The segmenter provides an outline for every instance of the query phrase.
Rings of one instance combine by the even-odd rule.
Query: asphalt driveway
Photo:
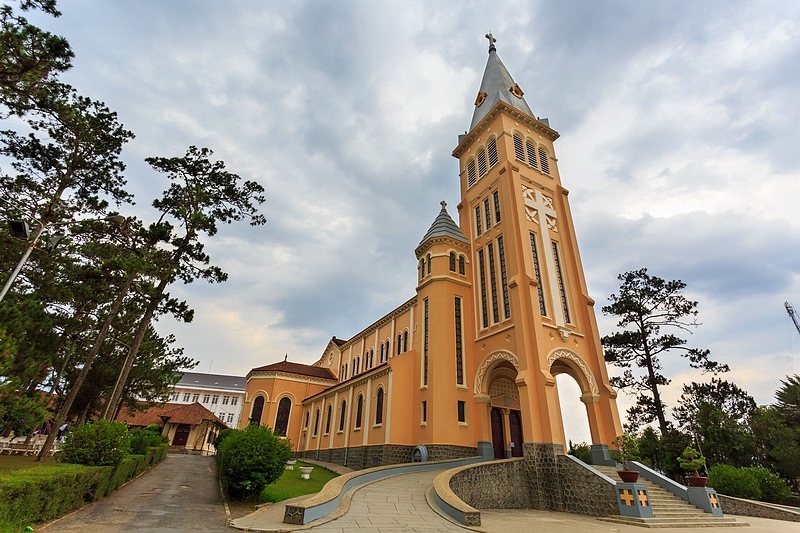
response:
[[[141,531],[156,532],[214,532],[231,531],[226,524],[227,518],[217,479],[214,457],[171,455],[137,479],[124,486],[109,496],[61,519],[36,529],[49,532],[74,531],[89,531],[96,533]]]

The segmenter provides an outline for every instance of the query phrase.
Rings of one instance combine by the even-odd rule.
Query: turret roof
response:
[[[469,131],[473,129],[489,112],[499,101],[503,101],[519,111],[531,117],[536,118],[522,95],[521,91],[496,53],[495,40],[490,33],[486,36],[490,42],[488,59],[479,91],[478,101],[483,100],[481,104],[476,106],[470,126]]]
[[[445,236],[468,244],[469,242],[459,227],[449,215],[446,209],[446,202],[441,201],[442,209],[436,218],[428,231],[420,242],[420,246],[430,239],[436,237],[440,237]]]

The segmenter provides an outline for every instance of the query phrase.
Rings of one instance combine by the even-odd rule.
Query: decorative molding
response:
[[[559,359],[566,359],[573,362],[583,373],[589,384],[591,394],[598,395],[599,391],[596,381],[591,371],[581,357],[569,350],[565,349],[557,349],[550,353],[547,359],[547,368],[549,372],[553,364]]]
[[[510,352],[504,350],[500,350],[490,354],[484,358],[476,372],[474,388],[474,394],[476,397],[488,394],[483,389],[485,378],[485,373],[490,366],[499,361],[507,361],[511,363],[518,372],[520,367],[517,357]]]

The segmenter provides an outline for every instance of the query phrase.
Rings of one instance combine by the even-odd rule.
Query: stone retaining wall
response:
[[[342,465],[358,470],[380,466],[410,463],[414,446],[385,444],[387,445],[361,446],[355,446],[347,448],[340,448],[302,451],[295,454],[299,459],[308,458]],[[465,458],[477,455],[477,448],[451,445],[427,445],[428,461],[434,461]]]
[[[480,464],[466,468],[455,474],[450,479],[450,488],[456,496],[469,505],[477,509],[528,509],[532,507],[529,495],[525,489],[526,483],[523,458],[500,461],[489,464]]]
[[[800,522],[800,513],[787,510],[781,508],[767,503],[751,501],[727,496],[717,493],[723,512],[727,514],[730,514],[796,522]]]

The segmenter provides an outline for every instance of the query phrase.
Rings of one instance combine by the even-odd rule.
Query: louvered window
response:
[[[492,227],[491,226],[491,216],[490,203],[488,198],[487,197],[484,201],[484,209],[486,220],[486,226],[487,230]]]
[[[552,246],[557,278],[560,297],[565,320],[568,324],[571,322],[569,309],[565,287],[564,278],[563,276],[559,254],[558,245],[556,241],[552,241]]]
[[[456,256],[455,252],[450,252],[449,257],[449,267],[451,272],[455,272],[456,270]]]
[[[489,140],[487,147],[488,153],[489,167],[491,168],[498,163],[498,158],[496,142],[496,137]]]
[[[538,150],[540,162],[541,170],[546,174],[550,174],[549,167],[548,154],[544,148],[540,147]]]
[[[470,160],[467,165],[468,187],[470,187],[475,184],[477,179],[475,162],[474,160]]]
[[[513,137],[514,142],[515,154],[516,159],[520,161],[525,161],[525,156],[522,137],[518,134],[515,133]]]
[[[475,207],[476,227],[477,236],[478,236],[482,235],[483,229],[482,231],[481,212],[480,205],[479,205]]]
[[[537,162],[537,155],[535,145],[529,139],[526,143],[526,148],[528,160],[529,164],[535,168],[538,167]]]
[[[493,197],[495,213],[495,224],[500,223],[501,219],[500,205],[499,198],[499,193],[496,189],[493,193]]]
[[[535,277],[537,284],[537,290],[541,316],[547,316],[544,296],[542,284],[542,280],[537,250],[536,235],[531,232],[530,235],[530,240]]]
[[[480,177],[484,176],[487,172],[486,152],[482,149],[480,149],[477,155],[478,173]]]

